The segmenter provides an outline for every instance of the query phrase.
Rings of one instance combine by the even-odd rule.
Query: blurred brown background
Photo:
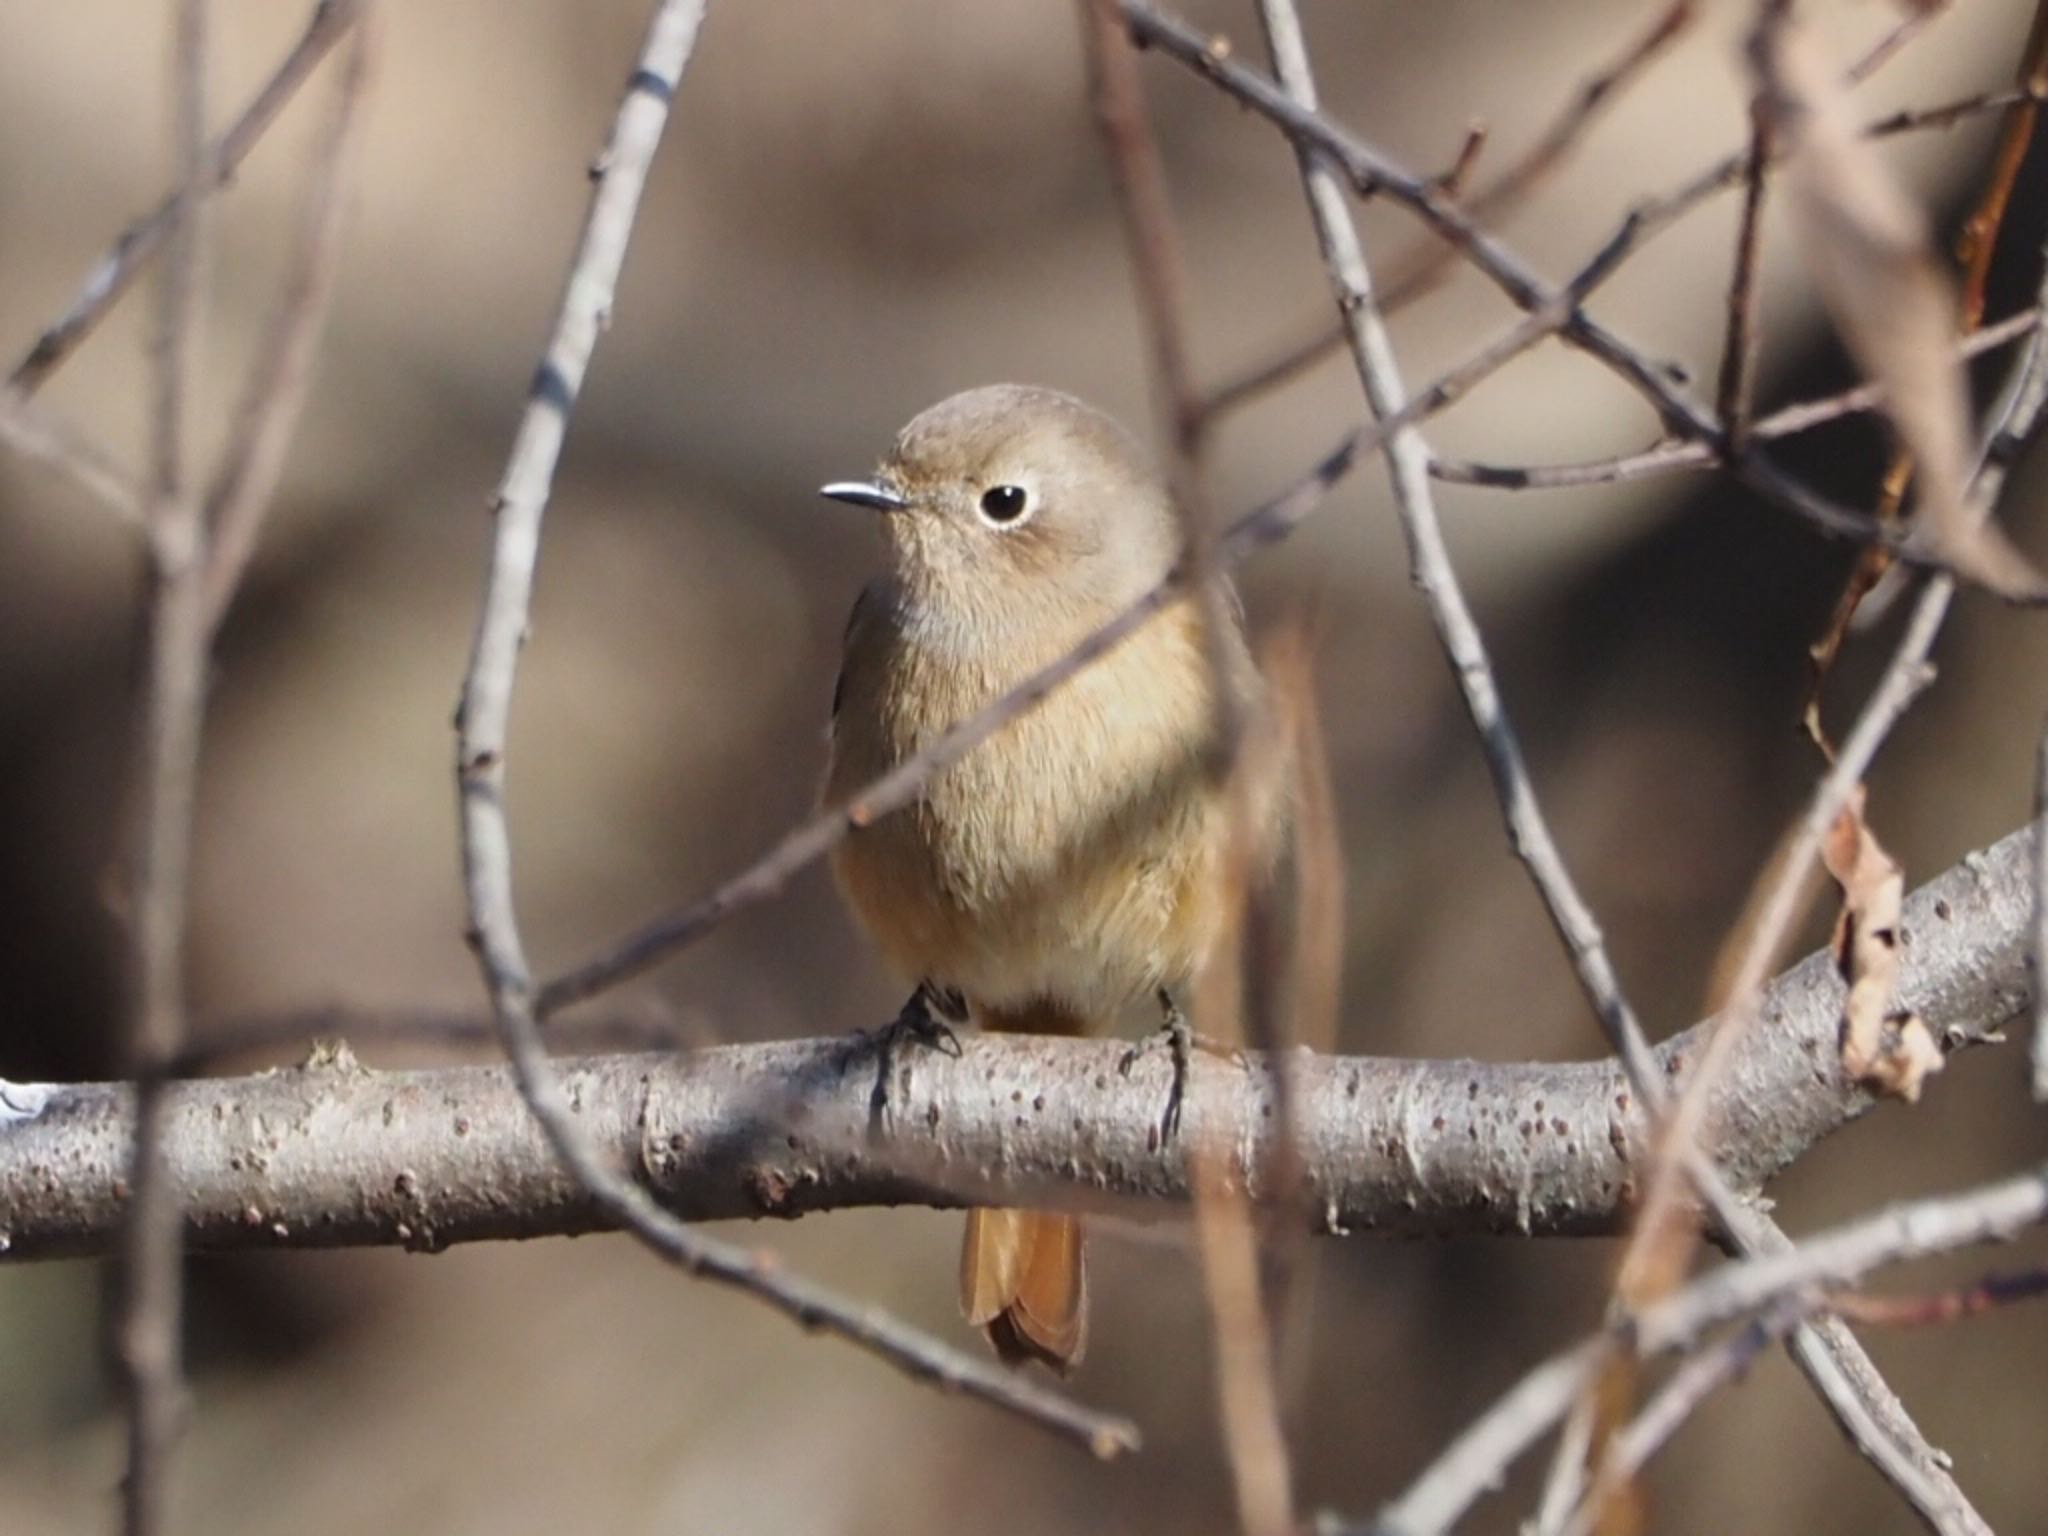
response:
[[[856,7],[756,0],[712,5],[555,491],[516,720],[511,799],[527,934],[547,969],[738,866],[810,804],[840,623],[875,554],[867,530],[813,487],[867,469],[902,419],[952,389],[1003,378],[1057,384],[1146,425],[1142,340],[1085,100],[1073,8],[1039,0]],[[459,933],[449,719],[478,595],[489,498],[584,209],[585,180],[644,21],[644,6],[419,0],[388,11],[340,292],[316,388],[257,570],[224,635],[206,753],[193,976],[201,1013],[479,1002]],[[1107,1467],[676,1276],[621,1238],[475,1248],[426,1260],[384,1253],[195,1261],[190,1329],[198,1410],[181,1467],[183,1528],[195,1531],[1225,1531],[1230,1523],[1201,1297],[1182,1232],[1167,1224],[1098,1244],[1098,1343],[1079,1388],[1142,1421],[1147,1453]],[[1724,486],[1684,480],[1584,494],[1445,490],[1444,511],[1550,811],[1639,1007],[1661,1034],[1691,1021],[1713,949],[1815,765],[1793,728],[1805,646],[1833,598],[1846,556]],[[1502,1058],[1593,1054],[1596,1032],[1518,866],[1406,571],[1376,466],[1246,578],[1255,617],[1310,614],[1351,877],[1344,1049]],[[106,1074],[117,970],[106,888],[133,674],[134,553],[104,513],[37,468],[0,458],[0,1072],[15,1078]],[[1597,1322],[1611,1252],[1602,1243],[1327,1243],[1293,1414],[1303,1504],[1368,1512],[1536,1356]],[[120,226],[165,187],[167,15],[131,0],[0,7],[0,345],[17,355]],[[1645,3],[1372,0],[1307,8],[1331,109],[1416,166],[1442,168],[1477,117],[1501,166],[1651,15]],[[1188,245],[1198,366],[1218,378],[1321,322],[1329,307],[1289,153],[1273,133],[1164,64],[1145,68]],[[1971,596],[1942,646],[1943,683],[1900,730],[1874,782],[1874,818],[1917,882],[2026,816],[2048,631]],[[9,1531],[97,1530],[111,1521],[120,1450],[99,1335],[103,1271],[72,1264],[0,1272],[0,1501]],[[1913,1528],[1778,1357],[1709,1410],[1655,1469],[1663,1530],[1765,1532]],[[1742,142],[1741,6],[1714,5],[1506,230],[1545,271],[1562,276],[1630,205]],[[834,1032],[874,1023],[900,1000],[815,873],[637,989],[630,1004],[723,1039]],[[2045,1139],[2013,1048],[1961,1061],[1917,1111],[1886,1110],[1823,1147],[1777,1191],[1793,1230],[2040,1157]],[[2048,1330],[2018,1311],[1872,1345],[1994,1525],[2044,1530],[2039,1408]],[[1556,347],[1527,358],[1432,430],[1442,452],[1512,461],[1573,459],[1647,444],[1655,423],[1592,365]],[[313,106],[301,100],[217,206],[205,406],[221,429],[289,234]],[[956,1217],[868,1212],[737,1234],[949,1333]],[[1711,384],[1736,204],[1725,198],[1656,243],[1595,308]],[[1217,448],[1219,500],[1243,506],[1292,477],[1361,410],[1348,365],[1336,361],[1231,420]],[[2020,0],[1971,0],[1865,88],[1870,113],[2007,84],[2028,19]],[[48,395],[124,452],[142,444],[144,301],[129,300]],[[1844,383],[1781,224],[1768,221],[1767,397]],[[241,106],[303,22],[302,6],[223,0],[216,8],[215,122]],[[1490,288],[1461,279],[1396,324],[1411,382],[1456,359],[1510,317]],[[1987,134],[1977,126],[1894,145],[1911,183],[1948,219],[1977,186]],[[1838,496],[1868,500],[1883,440],[1866,424],[1803,443],[1792,462]],[[2009,226],[1992,315],[2024,302],[2047,216],[2038,156]],[[1893,9],[1856,0],[1808,6],[1845,61],[1894,23]],[[2040,554],[2039,474],[2021,474],[2008,506],[2017,536]],[[1365,226],[1380,255],[1408,247],[1408,221],[1376,205]],[[1249,8],[1199,8],[1255,52]],[[1846,699],[1882,645],[1863,639],[1842,674]],[[1515,1498],[1489,1502],[1472,1528],[1512,1530]]]

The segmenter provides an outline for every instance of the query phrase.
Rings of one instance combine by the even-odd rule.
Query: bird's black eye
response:
[[[1028,492],[1022,487],[1014,484],[1000,484],[986,489],[980,500],[980,508],[985,518],[992,523],[1001,525],[1015,523],[1028,509],[1030,500]]]

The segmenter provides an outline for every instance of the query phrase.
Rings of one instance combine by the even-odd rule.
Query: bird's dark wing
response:
[[[883,582],[877,580],[862,590],[851,608],[843,635],[842,646],[842,663],[834,682],[831,706],[832,717],[836,721],[844,699],[847,677],[848,658],[852,655],[855,638],[864,625],[876,617],[884,600],[882,592]]]

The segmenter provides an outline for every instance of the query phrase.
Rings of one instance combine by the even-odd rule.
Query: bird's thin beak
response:
[[[902,495],[876,482],[832,482],[820,488],[820,494],[827,498],[884,512],[903,510],[909,504]]]

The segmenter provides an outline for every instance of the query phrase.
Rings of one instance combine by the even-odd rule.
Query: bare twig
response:
[[[1744,184],[1748,162],[1747,147],[1711,163],[1669,192],[1637,205],[1631,216],[1639,227],[1639,240],[1644,242],[1669,228],[1713,196]],[[2025,89],[1996,92],[1980,92],[1929,107],[1901,110],[1866,123],[1860,132],[1866,138],[1881,139],[1912,133],[1946,130],[1990,113],[2002,111],[2030,95]]]
[[[1274,357],[1235,375],[1212,391],[1204,407],[1208,414],[1221,415],[1288,381],[1340,350],[1345,342],[1342,325],[1323,328],[1311,336],[1280,350]],[[1716,195],[1744,183],[1748,152],[1736,151],[1694,175],[1673,192],[1643,203],[1630,216],[1644,242]],[[1867,124],[1863,132],[1875,138],[1949,128],[2041,94],[2011,89],[2003,92],[1982,92],[1927,108],[1902,110]],[[1433,289],[1444,252],[1439,246],[1398,263],[1403,275],[1390,282],[1383,296],[1382,313],[1391,314]],[[1610,99],[1621,81],[1614,79],[1602,102]],[[1512,184],[1505,176],[1498,189],[1505,194]],[[1470,206],[1482,214],[1481,198],[1474,198]]]
[[[1727,300],[1727,320],[1718,379],[1716,409],[1731,450],[1739,450],[1747,438],[1760,340],[1756,329],[1762,294],[1757,281],[1761,247],[1762,216],[1767,169],[1774,155],[1774,115],[1760,94],[1751,101],[1751,139],[1744,166],[1744,192],[1732,275]],[[1782,3],[1766,6],[1766,15],[1783,19],[1787,9]]]
[[[1192,69],[1269,120],[1296,146],[1297,154],[1324,156],[1332,173],[1340,171],[1359,191],[1383,194],[1410,210],[1521,309],[1532,314],[1550,311],[1567,299],[1428,180],[1407,170],[1377,148],[1297,100],[1281,86],[1240,65],[1198,31],[1153,9],[1147,0],[1117,0],[1134,37]],[[1565,318],[1556,329],[1562,338],[1600,360],[1651,405],[1672,429],[1690,436],[1717,437],[1713,420],[1680,390],[1657,363],[1620,339],[1575,303],[1567,303]]]
[[[1257,730],[1246,733],[1227,780],[1228,832],[1219,880],[1224,908],[1222,933],[1195,984],[1195,1020],[1214,1038],[1236,1047],[1250,1039],[1264,1049],[1273,1113],[1254,1166],[1241,1175],[1233,1167],[1232,1143],[1207,1135],[1183,1136],[1195,1209],[1195,1227],[1214,1342],[1219,1416],[1238,1508],[1238,1526],[1248,1536],[1291,1536],[1295,1529],[1293,1479],[1276,1368],[1274,1315],[1264,1293],[1260,1242],[1248,1190],[1254,1181],[1276,1205],[1277,1224],[1300,1212],[1300,1161],[1291,1050],[1279,1009],[1280,976],[1270,946],[1269,897],[1261,878],[1266,830],[1258,808],[1274,803],[1287,767],[1283,737],[1264,710]]]
[[[189,205],[229,182],[265,131],[359,14],[357,0],[317,0],[304,33],[240,116],[205,148],[189,172],[157,207],[128,227],[93,268],[62,315],[45,329],[8,376],[7,390],[25,395],[37,390],[101,321],[183,218]]]
[[[1601,1396],[1595,1391],[1586,1391],[1575,1400],[1560,1429],[1533,1520],[1531,1536],[1557,1536],[1570,1519],[1586,1488],[1587,1459],[1601,1415]]]
[[[0,440],[19,454],[51,465],[109,509],[120,523],[139,532],[145,526],[145,492],[119,463],[60,417],[23,395],[0,388]]]
[[[2048,84],[2048,5],[2040,5],[2016,74],[2018,89],[2004,109],[1991,173],[1957,245],[1963,271],[1959,327],[1966,337],[1977,331],[1981,321],[1991,263],[2007,206],[2034,131],[2040,93]],[[1892,567],[1894,556],[1888,548],[1874,547],[1863,550],[1847,579],[1825,630],[1810,648],[1811,674],[1802,716],[1806,731],[1825,756],[1832,749],[1822,721],[1822,698],[1832,669],[1862,604]],[[1914,471],[1914,457],[1903,441],[1895,447],[1884,478],[1875,516],[1887,528],[1897,523]]]
[[[1215,523],[1203,475],[1204,419],[1190,361],[1185,320],[1185,276],[1159,149],[1147,118],[1134,50],[1117,17],[1114,0],[1079,0],[1094,114],[1114,188],[1149,350],[1151,382],[1168,447],[1168,489],[1181,522],[1183,554],[1202,617],[1205,659],[1212,673],[1217,732],[1211,756],[1218,772],[1225,773],[1238,748],[1243,703],[1227,683],[1226,638],[1233,621],[1229,591],[1215,579]]]
[[[1520,258],[1437,189],[1338,124],[1294,101],[1271,81],[1233,61],[1226,46],[1157,11],[1145,0],[1118,0],[1134,36],[1185,65],[1273,123],[1303,153],[1320,153],[1362,193],[1380,193],[1409,208],[1517,306],[1532,315],[1548,315],[1562,305],[1565,317],[1555,328],[1561,338],[1600,362],[1651,406],[1674,435],[1713,443],[1736,478],[1758,494],[1831,534],[1867,542],[1884,536],[1864,514],[1832,503],[1755,454],[1729,452],[1720,425],[1671,378],[1669,370],[1586,313],[1581,295],[1550,287]],[[1607,275],[1696,192],[1690,187],[1666,200],[1634,210],[1593,263]],[[1943,561],[1933,552],[1908,546],[1903,552],[1917,564],[1940,567]],[[2033,598],[2007,592],[2015,601]]]
[[[1805,876],[1817,857],[1822,840],[1900,715],[1933,677],[1927,659],[1956,587],[1945,573],[1929,579],[1889,665],[1767,877],[1728,986],[1729,1005],[1678,1098],[1661,1133],[1662,1153],[1653,1166],[1642,1223],[1625,1266],[1649,1243],[1666,1240],[1672,1229],[1665,1216],[1681,1198],[1684,1179],[1673,1160],[1698,1142],[1718,1076],[1757,1014],[1750,1004],[1799,911]],[[2048,336],[2038,327],[2000,408],[1976,483],[1976,497],[1987,507],[1996,499],[2013,444],[2030,434],[2048,400]],[[1927,1473],[1935,1458],[1916,1455],[1922,1474],[1917,1481],[1894,1479],[1938,1530],[1970,1530],[1982,1524],[1944,1473],[1938,1480]]]
[[[1252,1003],[1250,1043],[1269,1050],[1332,1052],[1338,1037],[1346,939],[1344,850],[1315,685],[1312,639],[1308,624],[1290,621],[1261,646],[1260,667],[1267,681],[1279,761],[1291,768],[1293,789],[1292,862],[1295,878],[1285,940],[1273,935],[1267,901],[1252,910],[1263,922],[1252,938],[1263,967],[1253,973],[1263,987]],[[1312,1345],[1307,1325],[1312,1272],[1299,1235],[1303,1225],[1286,1207],[1306,1204],[1299,1152],[1297,1096],[1292,1072],[1283,1071],[1276,1081],[1275,1155],[1268,1172],[1281,1210],[1263,1223],[1264,1274],[1270,1278],[1273,1353],[1283,1398]]]
[[[114,1335],[127,1419],[127,1461],[122,1490],[122,1523],[129,1536],[148,1536],[167,1528],[170,1460],[183,1421],[181,1228],[179,1197],[160,1146],[171,1088],[164,1072],[186,1037],[185,973],[191,848],[206,685],[203,526],[190,484],[189,444],[202,294],[201,199],[193,199],[173,218],[152,350],[152,424],[146,608],[147,658],[135,768],[129,954],[131,997],[127,1047],[137,1095],[129,1175],[130,1201]],[[176,175],[183,184],[195,180],[204,147],[208,18],[206,0],[182,0],[177,10],[172,68]]]
[[[1677,1430],[1714,1392],[1738,1379],[1760,1355],[1794,1326],[1803,1310],[1797,1305],[1781,1301],[1713,1347],[1686,1360],[1636,1417],[1611,1437],[1584,1501],[1571,1517],[1547,1528],[1573,1536],[1592,1536],[1609,1492],[1633,1479]]]
[[[1445,1531],[1530,1443],[1565,1413],[1593,1371],[1614,1351],[1625,1350],[1639,1359],[1689,1349],[1714,1329],[1783,1306],[1801,1314],[1825,1306],[1828,1286],[1846,1286],[1879,1267],[2008,1237],[2048,1219],[2048,1168],[1961,1193],[1898,1206],[1815,1237],[1784,1253],[1739,1261],[1710,1274],[1636,1316],[1621,1333],[1594,1337],[1534,1367],[1368,1527],[1377,1536],[1416,1536]]]
[[[1093,113],[1116,195],[1151,364],[1151,375],[1175,461],[1193,460],[1199,452],[1203,426],[1188,353],[1185,320],[1185,277],[1158,146],[1149,126],[1133,52],[1116,15],[1114,0],[1080,0]]]
[[[1696,11],[1694,0],[1675,0],[1608,65],[1583,81],[1555,118],[1526,153],[1467,201],[1474,218],[1497,221],[1528,197],[1564,160],[1598,119],[1648,67],[1690,26]],[[1217,385],[1201,407],[1206,418],[1221,416],[1287,381],[1345,346],[1345,331],[1341,324],[1329,327]],[[1453,265],[1454,250],[1437,244],[1428,250],[1410,252],[1393,264],[1396,272],[1379,298],[1383,314],[1391,314],[1434,291]],[[1435,178],[1436,189],[1449,198],[1461,196],[1462,173],[1485,136],[1475,129],[1450,173]]]
[[[1505,490],[1574,488],[1594,484],[1616,483],[1686,470],[1715,468],[1719,460],[1715,447],[1706,442],[1665,440],[1637,453],[1576,463],[1544,465],[1503,465],[1432,458],[1431,476],[1447,482]],[[1886,397],[1881,383],[1868,381],[1829,397],[1792,404],[1750,423],[1750,445],[1777,440],[1884,407]],[[1960,360],[1974,359],[2030,334],[2040,320],[2040,311],[2030,308],[1960,339],[1955,353]]]
[[[1991,173],[1958,241],[1958,254],[1963,271],[1963,304],[1961,328],[1966,332],[1976,329],[1981,320],[1991,262],[2012,195],[2034,135],[2041,96],[2048,91],[2048,3],[2038,4],[2016,74],[2016,98],[2003,111]]]
[[[315,150],[307,182],[300,231],[276,314],[261,342],[245,390],[232,439],[205,499],[210,551],[206,579],[210,627],[217,627],[254,552],[259,528],[276,491],[288,447],[311,382],[314,350],[327,314],[339,265],[349,167],[362,119],[359,109],[370,70],[374,19],[366,0],[360,0],[362,13],[338,83],[332,115]]]
[[[1457,197],[1462,195],[1478,163],[1490,135],[1490,131],[1485,121],[1475,120],[1468,125],[1458,151],[1449,167],[1435,178],[1436,186],[1447,195]]]
[[[504,812],[505,745],[517,658],[527,619],[542,518],[568,421],[610,306],[646,176],[704,15],[704,0],[663,0],[653,12],[645,42],[596,172],[591,207],[555,326],[514,443],[496,504],[496,536],[476,639],[458,716],[458,774],[469,931],[501,1037],[523,1097],[562,1164],[594,1205],[664,1258],[694,1274],[742,1290],[805,1325],[837,1334],[913,1375],[982,1398],[1110,1456],[1136,1442],[1128,1422],[1088,1410],[1027,1378],[945,1346],[884,1314],[782,1272],[773,1259],[706,1237],[658,1206],[642,1187],[623,1176],[586,1131],[540,1036],[513,895],[509,835]]]
[[[1990,1536],[1987,1527],[1953,1478],[1948,1458],[1930,1444],[1852,1332],[1839,1318],[1823,1314],[1795,1324],[1786,1345],[1795,1363],[1824,1400],[1850,1445],[1906,1499],[1929,1529],[1958,1536]],[[1761,1210],[1747,1203],[1737,1206],[1731,1223],[1725,1210],[1716,1213],[1729,1227],[1722,1245],[1754,1257],[1785,1253],[1793,1247],[1791,1239]]]
[[[1799,911],[1802,882],[1817,856],[1822,839],[1902,712],[1933,677],[1927,659],[1955,591],[1954,579],[1944,574],[1930,577],[1889,664],[1839,754],[1822,779],[1776,865],[1728,988],[1731,1007],[1679,1098],[1669,1132],[1679,1146],[1696,1133],[1717,1073],[1755,1013],[1743,1000],[1754,996]],[[1973,493],[1982,506],[1995,503],[2017,446],[2031,435],[2048,403],[2048,326],[2038,325],[1991,427]],[[2042,294],[2048,298],[2048,268],[2044,268]]]
[[[1120,1077],[1121,1042],[963,1035],[961,1058],[905,1053],[889,1092],[911,1106],[880,1144],[867,1131],[876,1058],[842,1037],[564,1061],[563,1070],[588,1135],[679,1215],[691,1220],[794,1215],[867,1204],[972,1202],[995,1195],[1065,1204],[1187,1202],[1191,1183],[1182,1150],[1155,1135],[1168,1069],[1159,1053]],[[1301,1182],[1296,1200],[1271,1184],[1274,1087],[1269,1057],[1222,1058],[1196,1056],[1187,1137],[1245,1151],[1228,1170],[1256,1199],[1312,1231],[1606,1235],[1623,1229],[1641,1164],[1627,1131],[1635,1094],[1616,1061],[1513,1064],[1300,1055],[1292,1068]],[[183,1083],[169,1105],[165,1138],[193,1247],[211,1249],[388,1244],[425,1246],[608,1229],[618,1223],[561,1165],[503,1065],[370,1072],[330,1045],[299,1069]],[[1833,1061],[1842,984],[1825,950],[1775,980],[1761,1006],[1770,1027],[1753,1032],[1733,1063],[1706,1150],[1737,1189],[1753,1192],[1873,1102]],[[1980,1041],[2027,1008],[2033,882],[2030,832],[2023,828],[1915,891],[1903,910],[1901,999],[1957,1043]],[[15,1123],[0,1126],[0,1222],[12,1261],[108,1252],[122,1222],[133,1112],[126,1086],[23,1084],[7,1097]],[[296,1020],[298,1032],[378,1041],[397,1031],[475,1038],[484,1021],[465,1015],[324,1012]],[[1697,1057],[1712,1024],[1698,1025],[1658,1048],[1658,1071]],[[261,1021],[238,1039],[276,1041],[284,1021]]]
[[[1134,50],[1117,16],[1114,0],[1080,0],[1095,119],[1114,186],[1151,361],[1150,376],[1169,447],[1169,490],[1181,521],[1184,569],[1200,603],[1216,730],[1209,757],[1235,808],[1225,899],[1234,910],[1227,934],[1198,984],[1197,1021],[1213,1032],[1238,1015],[1249,888],[1247,781],[1259,769],[1264,743],[1244,739],[1247,708],[1230,678],[1229,634],[1235,622],[1229,590],[1216,576],[1214,523],[1203,473],[1204,418],[1191,367],[1185,322],[1185,278],[1161,158],[1146,112]],[[1220,1417],[1244,1536],[1289,1536],[1293,1529],[1291,1475],[1278,1401],[1249,1202],[1212,1167],[1201,1143],[1189,1140],[1187,1152],[1197,1190],[1196,1226],[1215,1343]],[[1284,1072],[1275,1079],[1286,1105]]]
[[[1906,8],[1906,15],[1887,32],[1847,71],[1846,78],[1851,85],[1861,84],[1873,77],[1926,27],[1947,10],[1950,0],[1920,0]]]
[[[2042,99],[2043,91],[2037,88],[2021,88],[2001,91],[1984,91],[1932,106],[1914,109],[1903,109],[1869,123],[1863,129],[1867,137],[1881,138],[1922,131],[1948,129],[1982,116],[2005,111],[2024,101]]]
[[[1943,1325],[2007,1305],[2048,1296],[2048,1268],[2037,1268],[2008,1274],[1991,1274],[1962,1288],[1915,1296],[1879,1296],[1854,1291],[1830,1297],[1829,1306],[1840,1317],[1867,1326],[1912,1328]]]
[[[1247,1536],[1291,1536],[1295,1528],[1291,1464],[1284,1429],[1259,1270],[1259,1247],[1250,1202],[1243,1188],[1228,1181],[1211,1165],[1217,1160],[1193,1148],[1188,1158],[1196,1185],[1195,1224],[1216,1352],[1220,1416],[1237,1505],[1239,1529]]]

